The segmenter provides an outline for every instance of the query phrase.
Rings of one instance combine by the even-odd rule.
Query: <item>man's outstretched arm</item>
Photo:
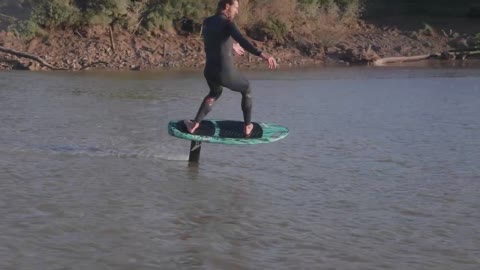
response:
[[[230,22],[230,34],[234,40],[240,44],[240,46],[250,53],[254,55],[259,56],[261,55],[261,51],[259,50],[254,46],[246,39],[243,36],[237,27],[233,22]]]
[[[268,67],[272,69],[272,68],[276,68],[279,66],[278,65],[275,59],[271,56],[263,52],[262,52],[254,46],[247,40],[242,35],[239,30],[233,22],[229,25],[231,26],[230,33],[233,39],[239,43],[239,45],[250,53],[260,57],[268,62]]]

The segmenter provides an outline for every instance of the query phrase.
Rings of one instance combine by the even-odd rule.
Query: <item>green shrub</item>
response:
[[[68,26],[77,25],[81,20],[81,14],[79,9],[69,4],[70,0],[40,0],[42,1],[37,1],[33,4],[33,8],[30,20],[36,23],[40,26],[47,28],[54,28],[60,26]]]
[[[475,46],[480,47],[480,33],[477,33],[474,37]]]
[[[113,22],[125,21],[128,13],[128,9],[133,2],[129,0],[77,0],[77,4],[82,11],[84,19],[84,24],[93,25],[107,25]]]
[[[261,20],[247,29],[247,33],[253,38],[261,41],[266,40],[272,40],[280,43],[285,41],[288,32],[288,28],[286,24],[278,18],[269,17],[265,20]]]
[[[330,19],[345,23],[349,23],[357,19],[360,15],[362,11],[362,5],[361,3],[365,0],[298,0],[298,7],[299,11],[305,15],[310,18],[316,19],[320,16],[326,16]]]
[[[7,27],[15,23],[17,20],[16,18],[6,15],[0,14],[0,30],[3,30]]]
[[[143,28],[150,30],[155,29],[169,30],[178,29],[179,22],[184,19],[192,20],[194,24],[199,24],[206,17],[214,14],[218,0],[0,0],[0,14],[4,15],[0,20],[0,26],[12,26],[8,29],[15,29],[19,33],[24,33],[30,35],[42,28],[50,29],[60,27],[64,28],[82,25],[108,25],[113,23],[125,29],[131,30],[136,29],[139,22]],[[344,17],[357,19],[360,0],[240,0],[240,15],[237,22],[241,27],[245,25],[248,30],[268,39],[280,41],[284,40],[294,26],[293,22],[304,20],[310,22],[315,21],[319,18],[336,23],[345,23]]]
[[[144,26],[148,29],[159,28],[163,30],[167,30],[172,28],[174,22],[183,18],[187,18],[199,23],[206,17],[212,14],[215,11],[217,0],[205,0],[201,1],[187,0],[152,0],[147,4],[144,19],[145,19]]]
[[[132,2],[131,0],[76,0],[76,4],[80,9],[84,11],[88,11],[99,14],[103,14],[111,16],[116,16],[127,13],[127,9]]]
[[[340,8],[341,11],[346,11],[349,7],[354,6],[358,6],[360,1],[361,0],[297,0],[297,2],[300,7],[315,8],[320,8],[327,9],[334,5]]]
[[[424,28],[419,30],[419,33],[426,36],[432,36],[436,34],[436,33],[432,26],[426,23],[423,23],[424,27]]]
[[[21,37],[29,38],[41,35],[45,32],[38,26],[39,25],[31,20],[22,20],[14,23],[7,27],[7,31],[14,33],[18,36]]]

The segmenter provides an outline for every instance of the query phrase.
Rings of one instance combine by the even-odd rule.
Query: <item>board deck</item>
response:
[[[238,145],[245,144],[256,144],[273,142],[281,139],[287,136],[289,131],[287,127],[268,123],[252,122],[254,126],[251,136],[246,139],[244,135],[244,121],[224,120],[206,120],[202,121],[199,127],[194,134],[189,134],[183,121],[184,120],[177,120],[175,121],[170,121],[168,125],[168,133],[173,136],[178,138],[193,141],[222,144],[234,144]]]

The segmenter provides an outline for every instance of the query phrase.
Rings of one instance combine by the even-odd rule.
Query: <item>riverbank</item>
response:
[[[37,56],[54,66],[62,69],[81,70],[101,69],[116,70],[143,70],[171,68],[202,68],[205,60],[202,39],[196,34],[182,34],[160,31],[150,31],[141,35],[120,29],[100,27],[93,27],[87,29],[63,30],[51,31],[40,37],[25,40],[16,36],[10,32],[0,32],[0,46]],[[337,35],[327,42],[325,38],[321,39],[306,36],[291,38],[281,43],[277,41],[260,41],[249,38],[257,47],[274,55],[281,66],[290,67],[336,64],[366,64],[379,58],[388,57],[422,55],[469,48],[475,46],[477,41],[472,33],[463,33],[461,29],[442,28],[441,23],[437,26],[425,25],[417,29],[402,29],[401,24],[391,25],[368,22],[363,20],[357,21],[341,28],[341,33],[327,30],[320,34],[324,36]],[[18,69],[39,70],[49,69],[35,61],[0,52],[0,70]],[[244,68],[257,68],[263,65],[260,58],[246,54],[245,56],[235,56],[235,61],[238,66]]]

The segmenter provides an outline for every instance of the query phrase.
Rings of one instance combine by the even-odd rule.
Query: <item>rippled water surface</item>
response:
[[[0,269],[328,269],[480,269],[480,68],[397,68],[332,68],[309,70],[246,73],[254,90],[254,120],[289,126],[290,135],[277,143],[254,146],[232,146],[203,144],[199,167],[187,165],[189,141],[169,137],[165,128],[170,119],[192,118],[208,89],[200,72],[147,72],[61,73],[1,72],[0,80]],[[226,90],[208,117],[241,120],[240,94]]]

